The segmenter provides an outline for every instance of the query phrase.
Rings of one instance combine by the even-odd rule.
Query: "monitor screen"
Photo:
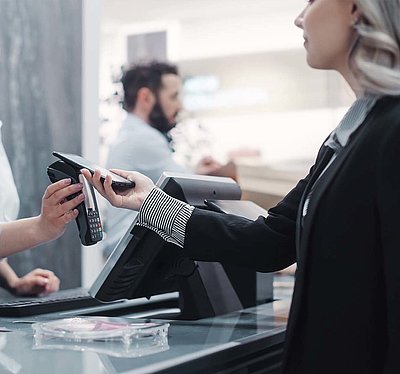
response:
[[[110,301],[122,299],[130,299],[145,297],[149,298],[154,295],[176,291],[182,291],[182,282],[191,277],[195,273],[198,266],[195,262],[183,256],[181,248],[166,242],[153,231],[143,227],[137,226],[135,220],[117,245],[104,267],[89,291],[92,296],[102,301]],[[157,186],[170,195],[197,207],[206,208],[204,201],[212,199],[237,200],[241,198],[241,190],[237,183],[229,178],[193,175],[164,173],[157,182]]]

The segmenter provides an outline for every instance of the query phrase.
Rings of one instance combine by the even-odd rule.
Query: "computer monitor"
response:
[[[153,231],[137,225],[135,220],[117,245],[104,267],[89,291],[92,296],[102,301],[109,301],[145,297],[149,298],[154,295],[175,291],[179,291],[179,295],[181,313],[178,317],[182,319],[196,319],[218,315],[241,309],[243,305],[225,271],[221,264],[215,263],[196,262],[184,256],[181,248],[165,241]],[[205,199],[239,200],[241,196],[241,190],[237,183],[229,178],[219,177],[163,173],[156,185],[170,195],[197,207],[206,209]]]

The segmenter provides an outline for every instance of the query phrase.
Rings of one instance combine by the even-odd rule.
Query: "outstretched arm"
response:
[[[70,194],[79,193],[82,188],[82,184],[71,184],[71,179],[64,179],[48,186],[42,199],[42,206],[41,213],[37,216],[9,222],[0,223],[0,257],[5,257],[17,252],[36,246],[57,238],[62,235],[65,230],[66,225],[77,217],[78,213],[76,207],[85,199],[82,193],[71,200],[66,199]]]
[[[254,268],[260,271],[273,271],[282,269],[295,262],[295,234],[298,204],[308,181],[308,177],[301,181],[285,198],[279,205],[270,210],[268,217],[261,217],[255,222],[241,217],[199,210],[169,196],[148,182],[141,174],[130,172],[124,172],[113,170],[124,177],[134,180],[136,187],[122,193],[113,191],[111,187],[111,179],[106,179],[104,186],[100,180],[100,174],[96,172],[92,177],[89,172],[83,171],[86,177],[92,182],[99,192],[115,206],[139,210],[138,224],[155,231],[165,240],[182,247],[187,256],[197,260],[208,261],[222,261]]]

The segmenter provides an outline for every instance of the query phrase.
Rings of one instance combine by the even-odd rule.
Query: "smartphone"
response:
[[[112,187],[116,189],[126,189],[135,187],[135,183],[114,173],[91,162],[78,155],[58,152],[51,153],[63,161],[76,168],[80,169],[84,168],[89,170],[94,175],[95,170],[100,170],[101,174],[101,179],[103,183],[106,176],[110,175],[112,179]]]

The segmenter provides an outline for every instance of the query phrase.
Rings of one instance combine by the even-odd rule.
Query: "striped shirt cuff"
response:
[[[145,227],[155,232],[168,242],[183,247],[185,236],[185,231],[187,223],[194,209],[194,207],[187,204],[168,195],[157,187],[154,187],[142,204],[138,217],[137,225]]]

